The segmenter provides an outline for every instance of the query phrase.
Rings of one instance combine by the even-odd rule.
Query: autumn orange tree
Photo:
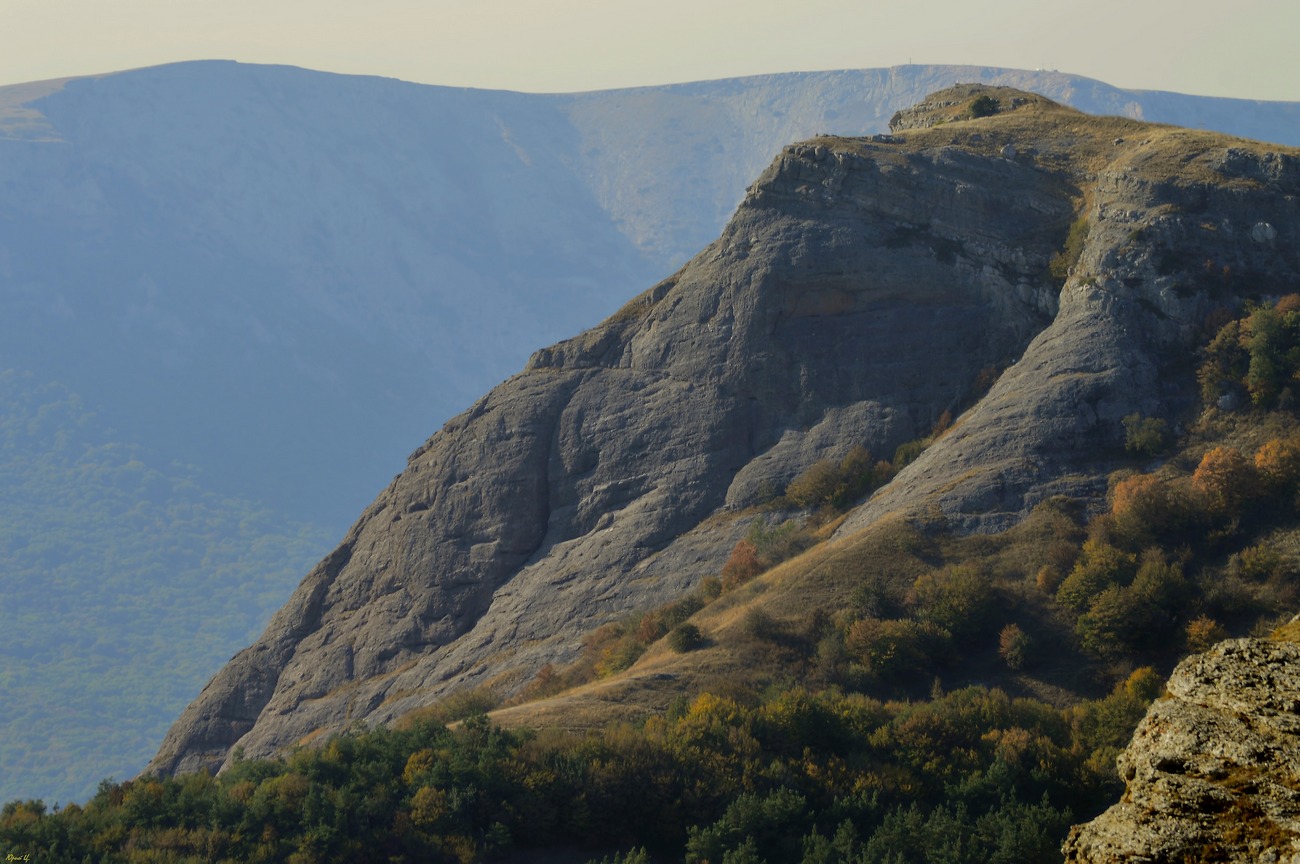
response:
[[[1243,505],[1257,494],[1259,485],[1259,476],[1253,463],[1234,447],[1220,445],[1206,452],[1192,476],[1191,483],[1193,488],[1203,499],[1210,509],[1221,513],[1240,510]]]
[[[1294,492],[1300,479],[1300,438],[1292,437],[1270,439],[1256,451],[1254,459],[1255,468],[1268,491],[1276,495]]]
[[[1142,548],[1160,540],[1175,541],[1180,539],[1200,521],[1186,477],[1166,477],[1153,474],[1133,474],[1116,481],[1110,492],[1111,512],[1115,534],[1132,548]]]
[[[753,542],[747,539],[742,539],[736,543],[722,569],[721,576],[723,590],[731,590],[754,579],[763,569],[758,558],[757,548]]]

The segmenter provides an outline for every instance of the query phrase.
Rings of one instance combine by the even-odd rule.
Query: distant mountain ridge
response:
[[[1300,106],[1120,90],[1061,73],[939,66],[781,75],[569,95],[536,95],[420,86],[397,81],[212,61],[167,66],[64,82],[59,86],[2,88],[0,271],[10,310],[0,341],[0,364],[50,376],[101,402],[112,424],[167,455],[198,466],[223,488],[341,528],[418,439],[520,366],[531,351],[601,319],[634,293],[667,274],[717,235],[751,181],[782,145],[814,135],[883,133],[893,112],[950,83],[975,80],[1032,90],[1082,110],[1211,129],[1282,143],[1300,143]],[[81,352],[57,347],[75,338]]]
[[[391,80],[212,61],[0,88],[0,370],[22,371],[37,388],[58,381],[153,468],[178,463],[203,492],[254,506],[272,534],[336,536],[430,431],[522,366],[533,351],[596,323],[713,240],[759,173],[786,144],[822,132],[849,135],[883,132],[894,112],[955,81],[983,80],[1035,90],[1090,111],[1205,127],[1272,141],[1300,143],[1298,106],[1126,91],[1063,73],[938,66],[779,75],[579,94],[537,95],[423,86]],[[62,800],[78,796],[122,762],[98,762],[75,754],[79,782],[61,780],[68,768],[10,776],[14,791]],[[206,646],[196,666],[215,667],[266,622],[263,606]],[[72,698],[55,666],[11,651],[4,655],[56,704]],[[272,593],[292,590],[284,558],[208,587],[216,594],[276,572]],[[44,616],[29,625],[45,638],[86,626],[86,618]],[[110,735],[111,721],[63,712],[73,736]],[[60,513],[68,503],[60,498],[7,503],[31,513]],[[142,730],[129,746],[140,764],[149,756]],[[172,712],[156,710],[150,726],[161,736]],[[141,659],[123,655],[104,668],[130,668]],[[27,569],[18,559],[4,559],[5,576]],[[212,540],[214,550],[239,539],[238,531]]]

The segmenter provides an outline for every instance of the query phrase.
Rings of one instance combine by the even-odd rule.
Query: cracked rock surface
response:
[[[1187,658],[1176,668],[1167,685],[1168,696],[1154,703],[1116,763],[1127,787],[1122,800],[1093,821],[1073,829],[1063,849],[1067,861],[1076,864],[1116,864],[1120,862],[1211,861],[1236,862],[1300,862],[1300,645],[1287,641],[1241,639],[1225,641],[1204,654]]]

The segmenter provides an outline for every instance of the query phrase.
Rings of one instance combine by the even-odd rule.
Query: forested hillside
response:
[[[183,465],[156,465],[143,450],[117,438],[75,392],[10,369],[0,373],[0,572],[3,576],[3,637],[0,641],[0,686],[5,708],[0,714],[0,797],[30,796],[34,777],[52,801],[85,800],[96,786],[81,766],[92,763],[119,778],[131,776],[150,755],[165,724],[192,696],[192,686],[236,644],[253,637],[327,539],[303,525],[291,534],[272,514],[249,503],[204,492],[198,472]]]

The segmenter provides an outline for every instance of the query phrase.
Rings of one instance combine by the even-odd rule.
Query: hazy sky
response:
[[[424,83],[537,91],[587,90],[798,70],[880,67],[915,62],[1059,69],[1100,79],[1117,86],[1249,98],[1300,101],[1300,0],[852,0],[348,0],[0,0],[0,84],[119,70],[181,60],[216,58],[394,77]]]

